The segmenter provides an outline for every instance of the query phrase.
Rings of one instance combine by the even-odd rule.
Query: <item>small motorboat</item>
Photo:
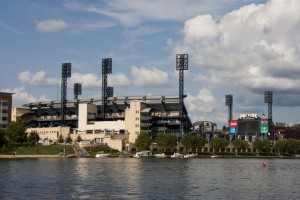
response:
[[[95,158],[106,158],[110,156],[110,154],[100,153],[101,154],[97,154],[96,153]]]
[[[164,154],[166,153],[159,153],[161,154],[156,154],[154,155],[156,159],[157,158],[166,158],[168,156]]]
[[[172,156],[171,154],[171,158],[183,158],[183,154],[182,154],[175,152]]]
[[[140,151],[142,152],[138,152],[132,157],[139,158],[143,158],[154,157],[151,151]]]
[[[188,154],[184,155],[184,158],[193,158],[197,156],[197,154]]]

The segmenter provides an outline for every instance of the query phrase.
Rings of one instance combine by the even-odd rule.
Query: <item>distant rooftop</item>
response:
[[[11,96],[16,93],[1,92],[0,90],[0,96]]]

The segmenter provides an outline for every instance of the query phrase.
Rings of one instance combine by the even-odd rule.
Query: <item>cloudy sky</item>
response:
[[[185,92],[188,96],[185,100],[189,115],[193,122],[200,120],[217,121],[219,129],[227,123],[228,109],[225,105],[225,95],[233,93],[233,118],[238,118],[240,113],[267,113],[267,106],[264,102],[264,91],[273,91],[273,121],[292,124],[300,122],[300,11],[300,0],[294,0],[129,0],[95,0],[91,1],[61,0],[42,1],[36,0],[0,0],[0,91],[15,93],[13,100],[14,107],[31,102],[60,99],[59,85],[61,76],[61,63],[72,62],[72,76],[68,81],[68,98],[73,99],[73,82],[82,82],[83,91],[80,98],[99,97],[101,93],[101,59],[109,57],[113,59],[113,73],[108,76],[109,86],[113,86],[115,96],[149,95],[178,95],[178,72],[175,68],[175,54],[189,53],[189,70],[185,72]]]

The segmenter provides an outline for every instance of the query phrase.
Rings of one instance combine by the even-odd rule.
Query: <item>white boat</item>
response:
[[[177,153],[173,153],[175,154],[171,155],[171,158],[183,158],[183,154]]]
[[[104,154],[100,153],[102,154],[97,154],[96,153],[95,158],[105,158],[110,156],[110,154],[108,154],[102,153]]]
[[[184,155],[184,158],[193,158],[197,156],[197,154],[188,154]]]
[[[166,158],[168,156],[164,154],[166,153],[161,153],[159,154],[158,154],[153,155],[157,158]]]
[[[153,157],[153,155],[151,151],[140,151],[142,152],[138,152],[132,157],[139,158],[144,158],[145,156],[145,158],[149,157]]]
[[[212,155],[211,158],[217,158],[219,156],[215,155]]]

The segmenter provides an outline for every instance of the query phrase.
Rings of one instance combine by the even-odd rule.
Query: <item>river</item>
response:
[[[262,166],[263,159],[201,159],[197,158],[191,159],[150,159],[128,158],[103,158],[99,159],[91,158],[36,158],[32,159],[0,159],[0,199],[144,199],[221,199],[292,199],[300,199],[300,159],[265,159],[266,167]]]

